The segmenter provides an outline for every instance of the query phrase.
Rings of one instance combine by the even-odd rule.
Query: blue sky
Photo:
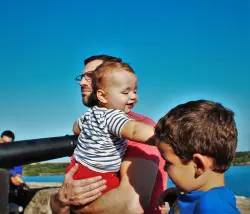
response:
[[[133,67],[139,79],[139,102],[134,110],[151,117],[156,121],[175,105],[191,100],[200,99],[208,99],[221,102],[235,112],[239,136],[238,150],[250,150],[250,83],[250,4],[248,0],[186,1],[134,1],[130,0],[122,1],[88,1],[82,0],[68,1],[58,0],[30,1],[7,0],[0,3],[0,75],[1,79],[0,90],[1,95],[0,130],[11,129],[16,133],[16,140],[30,139],[65,135],[71,133],[72,123],[87,109],[81,104],[80,90],[74,80],[75,76],[82,72],[83,61],[87,56],[105,53],[121,57]]]

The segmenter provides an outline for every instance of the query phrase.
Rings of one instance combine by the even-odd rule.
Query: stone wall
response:
[[[45,189],[38,191],[37,192],[31,200],[24,210],[24,214],[52,214],[50,207],[50,198],[51,194],[56,192],[59,189],[57,188],[47,188],[49,189]]]
[[[60,183],[47,183],[47,185],[43,183],[41,184],[33,183],[35,184],[29,183],[29,185],[35,193],[31,199],[29,203],[24,210],[24,214],[52,214],[50,207],[50,195],[58,190],[58,188],[60,185]],[[237,196],[237,206],[241,213],[244,214],[249,214],[250,212],[250,198],[248,198],[241,196]],[[41,185],[43,186],[41,189]]]
[[[25,208],[24,210],[24,214],[52,214],[50,207],[50,197],[53,193],[57,192],[59,186],[61,186],[61,183],[28,183],[29,187],[31,188],[30,195],[31,196],[28,204]]]

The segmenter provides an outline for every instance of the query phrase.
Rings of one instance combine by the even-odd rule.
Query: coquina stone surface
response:
[[[58,187],[62,184],[58,183],[46,183],[48,184],[40,183],[29,183],[28,185],[36,192],[31,199],[29,203],[24,210],[24,214],[52,214],[52,212],[50,208],[50,196],[58,190]],[[248,198],[241,196],[236,196],[237,202],[237,206],[241,213],[244,214],[250,214],[250,198]],[[167,214],[167,209],[166,212]]]

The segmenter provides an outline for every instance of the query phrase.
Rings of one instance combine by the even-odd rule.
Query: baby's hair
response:
[[[155,136],[157,141],[171,145],[176,155],[185,161],[189,161],[193,159],[193,154],[198,153],[213,158],[215,163],[213,171],[224,173],[229,168],[235,155],[237,144],[237,130],[234,118],[234,113],[230,110],[223,107],[220,103],[204,100],[198,100],[196,101],[192,101],[179,105],[172,109],[163,117],[158,122],[155,129]]]
[[[135,73],[133,69],[129,66],[129,64],[121,62],[113,62],[107,61],[98,66],[95,71],[94,74],[92,81],[92,84],[94,93],[99,89],[103,88],[104,86],[105,78],[112,72],[126,71],[130,72],[134,74]]]

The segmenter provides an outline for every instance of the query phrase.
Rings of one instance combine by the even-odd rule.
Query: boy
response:
[[[237,131],[233,112],[225,108],[219,103],[203,100],[198,100],[185,103],[177,106],[171,110],[163,117],[159,121],[155,129],[155,136],[158,148],[166,162],[165,169],[173,182],[183,193],[177,199],[175,206],[171,208],[169,213],[183,213],[187,214],[192,213],[239,213],[236,207],[236,202],[234,194],[229,188],[225,187],[224,176],[225,171],[229,168],[235,154],[237,143]],[[159,201],[161,210],[164,206],[163,198],[165,191]]]

